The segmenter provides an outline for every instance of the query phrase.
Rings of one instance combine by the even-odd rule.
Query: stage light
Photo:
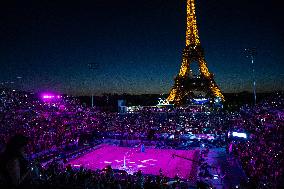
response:
[[[245,138],[246,139],[247,138],[247,134],[245,133],[232,132],[232,136],[234,137]]]

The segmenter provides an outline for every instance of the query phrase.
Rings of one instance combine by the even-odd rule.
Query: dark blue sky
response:
[[[20,1],[0,2],[0,72],[0,82],[11,81],[16,82],[10,85],[34,91],[50,90],[72,94],[100,94],[104,92],[121,93],[168,93],[181,64],[181,52],[184,47],[185,39],[186,0],[117,0],[67,1]],[[280,2],[273,0],[269,1],[261,0],[196,0],[197,21],[201,43],[205,50],[205,56],[210,71],[214,73],[216,82],[224,92],[238,92],[251,89],[251,67],[250,60],[245,57],[244,49],[248,47],[257,47],[256,68],[257,92],[283,90],[284,76],[284,52],[284,30]],[[96,64],[97,69],[91,71],[87,64]],[[15,79],[19,75],[23,79]]]

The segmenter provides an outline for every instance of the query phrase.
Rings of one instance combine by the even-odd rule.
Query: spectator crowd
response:
[[[161,141],[173,137],[178,144],[187,139],[181,136],[204,134],[211,134],[216,139],[221,139],[234,147],[233,152],[235,157],[239,159],[244,170],[249,179],[258,186],[270,188],[275,187],[280,183],[283,176],[283,139],[284,101],[283,94],[277,93],[253,107],[246,105],[236,112],[219,111],[215,112],[187,112],[180,109],[174,109],[170,111],[163,111],[155,112],[150,109],[145,109],[135,113],[124,114],[105,112],[82,105],[78,99],[64,96],[54,100],[44,100],[30,93],[14,91],[7,89],[0,89],[0,149],[5,149],[5,145],[13,135],[20,133],[30,138],[26,148],[27,157],[31,157],[49,154],[55,151],[61,151],[71,147],[78,149],[81,145],[96,139],[110,138],[114,139],[143,140]],[[113,173],[112,169],[94,171],[81,169],[75,170],[70,167],[61,167],[53,163],[46,167],[38,166],[38,175],[34,181],[38,184],[47,180],[50,185],[74,186],[77,184],[84,187],[89,185],[93,188],[169,188],[168,180],[162,176],[146,176],[140,173],[129,175],[125,173]],[[248,134],[248,138],[244,140],[229,139],[226,134],[230,131],[244,132]],[[183,186],[177,178],[174,185]]]

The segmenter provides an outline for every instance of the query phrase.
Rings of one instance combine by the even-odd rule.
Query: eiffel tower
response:
[[[176,76],[174,85],[171,90],[167,100],[170,103],[179,106],[187,104],[188,100],[199,97],[200,96],[213,99],[219,99],[220,101],[224,101],[224,97],[221,91],[217,85],[214,80],[214,75],[209,72],[204,55],[204,51],[201,45],[199,37],[198,32],[196,21],[195,6],[195,0],[187,0],[187,17],[186,40],[186,45],[182,53],[182,63],[178,75]],[[194,62],[198,62],[199,73],[197,76],[192,73],[190,66]]]

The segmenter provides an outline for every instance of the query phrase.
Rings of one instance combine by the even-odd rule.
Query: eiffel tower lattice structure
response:
[[[178,106],[185,105],[189,99],[196,98],[202,93],[204,97],[219,99],[220,101],[224,101],[224,97],[221,91],[215,82],[213,74],[209,72],[204,55],[204,51],[201,45],[196,22],[195,5],[195,0],[187,0],[187,16],[186,41],[186,45],[182,53],[182,63],[178,75],[176,76],[174,85],[171,90],[167,100],[170,103]],[[198,63],[199,74],[197,76],[192,73],[190,66],[194,62]]]

